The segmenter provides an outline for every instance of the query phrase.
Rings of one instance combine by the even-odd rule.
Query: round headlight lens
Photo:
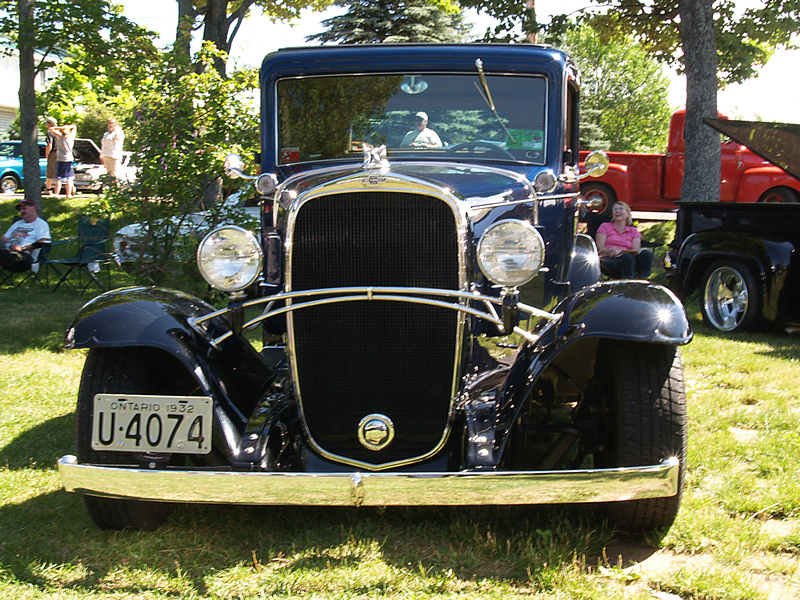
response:
[[[544,243],[541,236],[532,225],[524,221],[508,220],[496,223],[485,232],[478,245],[478,261],[481,269],[488,279],[494,283],[508,287],[519,286],[533,279],[539,271],[544,261]]]
[[[263,259],[263,253],[254,235],[241,227],[225,226],[210,232],[201,242],[197,251],[197,265],[204,279],[213,287],[222,291],[231,292],[242,290],[253,283],[261,271]]]

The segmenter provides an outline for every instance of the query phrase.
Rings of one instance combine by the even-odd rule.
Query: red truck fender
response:
[[[735,200],[739,202],[800,202],[800,181],[775,166],[764,166],[749,169],[742,173]]]

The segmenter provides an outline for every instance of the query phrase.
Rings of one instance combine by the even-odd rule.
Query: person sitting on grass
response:
[[[630,279],[638,278],[645,279],[650,278],[653,258],[652,251],[648,248],[642,248],[642,235],[632,223],[631,209],[625,202],[619,201],[612,206],[612,220],[600,225],[596,234],[596,240],[598,252],[603,270],[615,278]]]
[[[49,224],[38,216],[36,204],[27,198],[17,203],[16,208],[20,211],[21,219],[15,221],[1,238],[2,246],[0,250],[0,266],[11,272],[19,273],[30,270],[38,257],[39,249],[41,244],[49,244],[51,241]]]

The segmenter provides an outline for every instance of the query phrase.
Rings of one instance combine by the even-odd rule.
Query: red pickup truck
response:
[[[686,111],[682,109],[674,113],[670,123],[667,151],[663,154],[608,152],[611,163],[608,172],[603,176],[581,184],[581,195],[593,206],[592,211],[606,217],[610,216],[611,205],[618,200],[628,203],[633,210],[654,211],[675,210],[680,197],[685,159],[685,147],[683,135]],[[800,181],[756,154],[743,145],[730,139],[725,139],[722,143],[720,202],[800,202]],[[585,160],[585,154],[581,152],[581,161]]]

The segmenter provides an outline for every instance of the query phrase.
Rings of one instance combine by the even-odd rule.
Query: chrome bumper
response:
[[[476,505],[519,505],[606,502],[674,496],[678,491],[679,460],[673,457],[658,465],[607,469],[531,472],[341,473],[274,473],[218,471],[156,470],[80,465],[75,456],[66,455],[57,462],[63,486],[67,491],[105,497],[180,502],[270,505],[369,506]]]

